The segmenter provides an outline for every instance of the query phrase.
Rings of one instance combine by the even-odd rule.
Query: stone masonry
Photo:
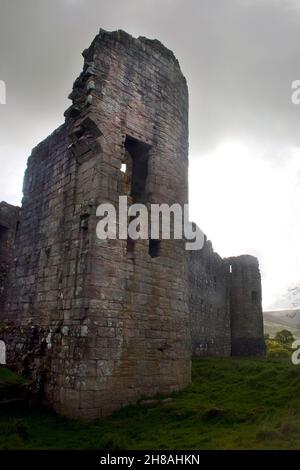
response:
[[[229,258],[225,260],[227,264],[229,272],[230,311],[231,323],[231,351],[233,356],[261,356],[265,354],[266,350],[264,341],[263,328],[262,295],[261,282],[261,278],[258,261],[255,257],[248,255],[241,255],[243,256]]]
[[[193,356],[231,356],[231,332],[229,302],[229,291],[227,271],[227,267],[223,260],[218,254],[214,252],[210,241],[206,241],[202,250],[188,252],[189,262],[189,305],[191,320],[191,330],[192,350]]]
[[[3,308],[4,296],[5,285],[9,268],[12,262],[13,258],[13,246],[14,240],[19,218],[20,209],[4,202],[1,202],[0,205],[0,308]]]
[[[191,352],[197,355],[225,355],[258,352],[258,341],[263,346],[260,279],[257,264],[240,261],[222,260],[207,241],[200,252],[185,252],[184,240],[145,240],[119,239],[101,240],[96,237],[97,207],[102,203],[111,203],[118,208],[119,196],[126,196],[129,206],[134,203],[184,204],[188,203],[188,95],[187,84],[175,56],[158,41],[140,37],[136,39],[122,31],[108,32],[100,30],[90,47],[83,52],[84,66],[69,97],[73,103],[65,114],[65,123],[33,150],[28,162],[24,182],[22,210],[14,209],[11,225],[0,222],[1,234],[0,260],[7,259],[12,268],[1,273],[8,287],[5,292],[5,306],[1,305],[0,338],[7,344],[7,365],[31,376],[35,385],[35,393],[57,411],[71,417],[92,419],[103,416],[144,396],[170,393],[189,385],[191,378]],[[10,232],[9,238],[5,229],[16,228],[16,219],[19,229]],[[243,349],[242,342],[246,339],[247,346]],[[13,252],[11,245],[15,236]]]
[[[189,279],[189,305],[191,324],[192,356],[263,356],[266,352],[264,343],[261,280],[258,261],[255,257],[248,255],[223,259],[218,254],[214,252],[210,241],[206,241],[202,250],[188,253]]]
[[[183,204],[188,202],[188,94],[186,82],[174,55],[159,42],[141,38],[135,39],[122,31],[110,33],[101,30],[88,50],[84,50],[84,70],[75,83],[71,94],[72,106],[66,111],[66,122],[32,151],[25,176],[23,205],[15,248],[15,262],[10,274],[4,321],[10,327],[6,334],[8,364],[33,375],[42,388],[40,392],[54,409],[69,416],[90,419],[105,415],[145,395],[167,394],[185,387],[191,380],[190,335],[187,290],[187,271],[184,244],[182,240],[102,240],[96,238],[96,209],[100,203],[109,202],[117,206],[120,195],[127,195],[129,205],[133,202]],[[122,164],[126,165],[127,172],[121,172]]]

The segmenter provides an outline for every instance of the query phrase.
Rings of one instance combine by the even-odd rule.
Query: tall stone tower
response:
[[[10,283],[5,310],[1,316],[7,327],[0,335],[7,343],[8,365],[29,372],[36,382],[38,391],[57,411],[73,417],[95,418],[108,413],[145,395],[168,393],[186,386],[190,381],[190,336],[187,297],[187,269],[183,242],[178,240],[99,240],[96,236],[97,208],[100,203],[113,203],[118,210],[119,196],[128,196],[128,203],[188,203],[188,94],[186,82],[174,55],[159,42],[141,37],[136,39],[122,31],[108,32],[100,30],[90,47],[84,51],[84,69],[74,85],[71,95],[72,104],[65,114],[66,122],[31,152],[25,177],[22,211],[16,239],[15,262],[10,274]]]
[[[263,356],[265,353],[265,346],[263,334],[262,294],[261,285],[261,277],[257,258],[249,255],[242,255],[237,257],[227,258],[226,260],[228,268],[230,296],[231,336],[231,352],[233,356]]]

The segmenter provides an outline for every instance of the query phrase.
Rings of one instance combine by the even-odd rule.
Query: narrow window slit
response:
[[[256,291],[252,291],[251,298],[252,296],[252,303],[255,304],[258,302],[258,292]]]
[[[160,256],[160,240],[150,239],[149,242],[149,255],[153,258]]]

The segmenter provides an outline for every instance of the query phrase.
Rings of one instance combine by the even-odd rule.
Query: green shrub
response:
[[[291,331],[285,329],[276,333],[275,338],[274,338],[276,342],[282,345],[287,346],[291,346],[294,340],[294,337]]]
[[[286,358],[291,357],[292,351],[292,349],[286,345],[284,345],[278,342],[274,339],[268,339],[270,340],[266,340],[267,352],[267,353],[269,357],[278,358]]]

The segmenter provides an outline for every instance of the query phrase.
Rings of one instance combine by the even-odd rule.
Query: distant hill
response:
[[[270,310],[292,310],[299,309],[300,311],[300,284],[294,283],[289,286],[285,293],[281,296],[274,302],[270,305]]]
[[[291,331],[296,337],[300,337],[300,309],[283,309],[281,310],[273,310],[264,312],[264,321],[265,333],[274,336],[278,330],[287,329]]]

